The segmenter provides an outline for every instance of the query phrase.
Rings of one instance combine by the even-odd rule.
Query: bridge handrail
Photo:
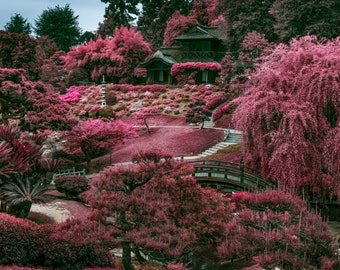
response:
[[[189,163],[202,163],[203,165],[207,164],[212,165],[216,163],[217,163],[218,166],[229,166],[234,167],[239,169],[240,168],[240,164],[238,163],[221,160],[191,160],[193,161],[189,161]],[[244,170],[247,171],[248,171],[256,175],[261,175],[260,171],[250,167],[244,166]]]
[[[264,187],[273,186],[275,185],[273,184],[263,178],[258,171],[252,168],[248,167],[244,167],[242,161],[240,164],[232,162],[219,160],[194,160],[188,162],[194,165],[194,169],[201,169],[203,173],[204,171],[208,173],[208,177],[212,177],[210,173],[218,172],[224,174],[226,178],[231,175],[235,176],[240,178],[240,184],[244,185],[246,181],[249,182],[253,185]],[[205,169],[210,169],[209,171],[205,171]]]
[[[225,134],[224,141],[228,141],[227,140],[230,134],[230,122],[228,126],[228,127],[224,132]]]
[[[86,174],[86,170],[85,169],[78,171],[75,170],[75,167],[74,167],[71,169],[59,170],[58,172],[53,174],[52,181],[53,184],[55,180],[55,179],[60,176],[75,175],[84,175]]]

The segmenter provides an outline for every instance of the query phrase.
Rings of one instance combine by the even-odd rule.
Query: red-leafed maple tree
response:
[[[340,195],[340,157],[339,153],[340,143],[339,139],[340,127],[340,91],[339,78],[340,62],[339,58],[340,50],[340,39],[320,42],[313,36],[308,36],[292,40],[289,46],[281,44],[274,49],[273,53],[261,59],[262,63],[258,66],[244,95],[233,101],[239,105],[234,114],[234,119],[238,128],[244,131],[244,145],[245,159],[248,165],[261,169],[264,177],[273,179],[283,185],[287,185],[298,191],[303,188],[310,193],[321,196],[336,194]]]
[[[90,165],[91,159],[99,156],[110,151],[111,147],[119,142],[122,142],[126,138],[136,135],[133,127],[118,120],[106,122],[101,119],[88,119],[88,120],[80,122],[69,131],[65,132],[63,136],[66,141],[64,146],[67,153],[84,158],[88,165]]]
[[[171,159],[169,155],[160,153],[156,151],[146,151],[138,154],[133,160],[134,165],[111,168],[107,169],[97,177],[92,179],[91,183],[92,189],[82,194],[92,209],[92,217],[99,221],[107,227],[113,229],[112,234],[116,240],[120,240],[123,248],[123,262],[125,269],[133,269],[130,254],[132,245],[134,252],[139,260],[143,260],[140,251],[151,259],[165,262],[182,260],[187,261],[194,259],[188,255],[192,252],[196,256],[206,261],[216,258],[216,248],[224,233],[224,225],[230,217],[227,200],[223,195],[211,190],[206,190],[199,186],[190,175],[193,171],[192,166],[184,162],[177,162]]]

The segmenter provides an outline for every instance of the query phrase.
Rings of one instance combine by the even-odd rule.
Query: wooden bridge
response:
[[[246,190],[261,190],[275,188],[274,184],[264,179],[260,176],[260,172],[254,169],[244,166],[243,159],[241,159],[240,164],[236,163],[218,160],[200,160],[190,161],[191,164],[193,164],[195,170],[193,175],[197,181],[199,183],[203,186],[209,186],[225,192],[237,191]]]

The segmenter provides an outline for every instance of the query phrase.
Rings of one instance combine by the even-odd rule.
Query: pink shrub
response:
[[[224,93],[220,93],[216,95],[209,95],[207,99],[207,101],[205,107],[206,109],[211,110],[215,109],[218,106],[223,103],[227,100],[226,95],[225,97]]]
[[[79,92],[75,91],[71,92],[69,92],[63,95],[59,95],[59,98],[64,101],[68,103],[75,103],[80,101],[81,94]]]
[[[219,119],[224,115],[222,114],[228,114],[232,113],[235,108],[235,105],[230,104],[229,102],[218,107],[213,113],[213,121],[217,121]]]
[[[220,71],[222,66],[218,63],[214,62],[187,62],[185,63],[179,63],[175,64],[171,67],[170,74],[175,77],[179,84],[189,83],[190,84],[195,84],[195,78],[197,71],[209,70],[214,71]]]
[[[86,86],[71,86],[67,89],[67,93],[74,92],[84,93],[88,87]]]
[[[23,265],[35,267],[36,266],[45,268],[48,267],[67,269],[81,269],[86,266],[103,266],[107,267],[113,265],[112,256],[99,245],[84,243],[76,243],[56,237],[51,239],[51,234],[55,232],[55,227],[52,225],[45,225],[41,226],[31,221],[22,219],[16,218],[7,214],[0,213],[0,265]]]
[[[221,66],[219,63],[213,62],[185,62],[187,63],[182,63],[174,64],[172,67],[170,72],[172,76],[175,76],[180,73],[184,73],[187,70],[195,69],[198,70],[217,70],[217,71],[221,70]]]

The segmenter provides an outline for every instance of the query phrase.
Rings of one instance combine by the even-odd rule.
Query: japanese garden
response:
[[[265,0],[169,0],[97,0],[107,4],[104,17],[96,32],[83,31],[78,25],[78,19],[70,4],[52,7],[42,12],[33,26],[19,14],[13,15],[0,34],[0,269],[27,270],[31,269],[204,270],[240,269],[249,270],[272,269],[340,270],[340,215],[340,7],[336,0]]]

